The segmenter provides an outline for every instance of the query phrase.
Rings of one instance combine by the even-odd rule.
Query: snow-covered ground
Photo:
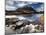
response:
[[[5,33],[7,34],[12,33],[16,33],[11,29],[10,28],[12,27],[5,27],[6,29]]]
[[[26,31],[30,33],[35,31],[35,27],[38,25],[34,25],[30,24],[31,25],[27,25],[23,27],[22,27],[19,29],[15,30],[11,29],[12,25],[8,26],[10,27],[5,27],[6,29],[5,33],[8,34],[18,34],[26,32]],[[27,31],[28,30],[30,31]]]

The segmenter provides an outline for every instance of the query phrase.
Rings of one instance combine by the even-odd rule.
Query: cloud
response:
[[[32,8],[33,8],[38,12],[45,10],[44,9],[44,4],[42,3],[38,3],[36,4],[32,4]]]
[[[44,10],[44,6],[42,5],[38,8],[35,9],[39,12]]]
[[[26,1],[20,1],[10,0],[6,0],[6,10],[16,10],[16,9],[24,6],[29,4],[33,5],[30,7],[32,7],[38,12],[43,11],[44,7],[43,8],[43,3],[42,5],[37,3],[38,2],[32,2],[28,1],[24,2]]]
[[[27,4],[18,4],[17,6],[19,7],[17,8],[25,6]]]
[[[10,0],[6,0],[6,10],[16,10],[16,9],[24,6],[28,4],[33,4],[30,2],[18,1]]]
[[[17,8],[13,6],[10,6],[6,5],[6,10],[16,10]]]

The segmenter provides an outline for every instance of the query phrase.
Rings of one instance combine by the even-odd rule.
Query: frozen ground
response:
[[[10,25],[10,27],[5,27],[6,28],[6,31],[5,32],[6,34],[19,34],[19,33],[22,33],[22,31],[25,31],[28,26],[27,24],[25,27],[22,27],[20,29],[14,30],[11,29],[12,25]],[[31,25],[32,27],[29,26],[29,29],[31,31],[30,29],[32,29],[33,32],[34,26],[33,25]],[[25,29],[25,30],[22,30]],[[24,32],[23,32],[24,33]]]
[[[11,27],[6,27],[6,29],[5,33],[7,34],[12,33],[16,33],[11,29],[9,28]]]

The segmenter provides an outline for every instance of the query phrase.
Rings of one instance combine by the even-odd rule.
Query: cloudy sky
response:
[[[43,11],[44,7],[43,3],[34,2],[26,1],[28,2],[20,1],[10,0],[6,0],[6,10],[16,10],[16,9],[24,6],[30,4],[30,6],[34,9],[39,12],[39,11]]]

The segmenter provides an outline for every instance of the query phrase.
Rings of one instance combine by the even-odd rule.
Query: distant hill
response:
[[[44,11],[42,12],[43,11],[38,12],[31,7],[31,5],[27,6],[29,5],[27,5],[21,8],[15,9],[17,10],[12,11],[4,10],[6,11],[6,15],[22,15],[33,14],[37,14],[44,13]]]

